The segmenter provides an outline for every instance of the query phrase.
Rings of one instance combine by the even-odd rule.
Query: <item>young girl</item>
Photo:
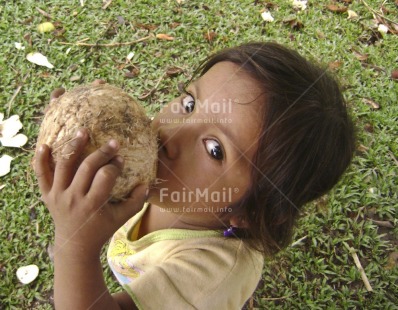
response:
[[[272,255],[290,243],[293,225],[301,207],[308,202],[322,195],[333,187],[349,164],[354,150],[353,126],[347,114],[344,100],[335,81],[323,70],[311,64],[295,52],[274,43],[252,43],[224,50],[211,57],[200,67],[200,77],[188,86],[182,95],[167,105],[151,123],[159,138],[158,178],[164,181],[150,190],[145,184],[136,187],[127,200],[117,204],[108,203],[109,194],[123,167],[123,159],[118,154],[118,142],[112,139],[78,165],[77,161],[88,140],[88,131],[83,127],[65,152],[74,155],[57,163],[54,171],[50,166],[50,149],[44,144],[38,151],[35,168],[43,198],[55,223],[55,306],[60,309],[239,309],[254,291],[261,276],[264,256]],[[105,285],[100,260],[100,249],[113,234],[108,253],[108,260],[112,270],[124,288],[124,292],[111,295]]]

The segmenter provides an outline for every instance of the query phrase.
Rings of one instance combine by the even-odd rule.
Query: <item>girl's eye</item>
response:
[[[182,105],[183,107],[187,113],[192,113],[194,109],[195,105],[195,100],[192,95],[188,94],[182,99]]]
[[[216,140],[210,139],[205,139],[204,142],[207,152],[211,155],[210,156],[217,160],[223,160],[224,158],[224,156],[223,151],[221,146]]]

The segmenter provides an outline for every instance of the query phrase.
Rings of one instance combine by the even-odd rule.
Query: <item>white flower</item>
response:
[[[38,52],[32,52],[34,53],[29,53],[26,57],[27,60],[35,64],[42,66],[44,66],[51,69],[55,67],[48,61],[49,60],[45,56]]]
[[[9,173],[11,169],[11,162],[13,159],[11,156],[7,155],[2,155],[0,159],[0,177],[5,175]]]
[[[37,277],[39,273],[39,269],[37,265],[32,265],[34,264],[26,266],[25,266],[18,268],[17,272],[16,272],[18,280],[22,283],[24,284],[28,284],[35,280]]]
[[[265,11],[261,14],[261,18],[262,17],[264,21],[269,22],[273,22],[274,20],[274,19],[269,11]]]
[[[23,50],[26,48],[21,44],[23,43],[15,42],[14,41],[15,48],[19,50]]]
[[[307,8],[307,0],[293,0],[292,3],[292,5],[294,9],[303,11],[304,10]]]
[[[383,34],[386,34],[389,30],[389,29],[386,25],[382,24],[379,24],[378,27],[378,31]]]
[[[3,146],[8,147],[20,147],[26,144],[28,139],[25,135],[21,134],[17,134],[20,129],[22,128],[22,124],[19,119],[19,115],[14,115],[7,119],[3,121],[4,114],[0,113],[0,141]]]

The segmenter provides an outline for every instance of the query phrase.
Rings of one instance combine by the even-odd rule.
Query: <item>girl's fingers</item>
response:
[[[36,176],[38,180],[39,187],[43,195],[46,195],[51,189],[53,182],[54,172],[52,168],[50,150],[48,146],[44,144],[40,146],[36,153],[35,158],[35,166],[34,168]]]
[[[109,206],[112,210],[115,221],[121,226],[129,219],[141,210],[147,198],[148,190],[148,184],[142,184],[135,187],[131,193],[129,198],[117,204],[113,204]]]
[[[88,135],[87,130],[83,129],[79,129],[77,132],[75,137],[63,148],[62,153],[56,164],[55,171],[54,182],[54,186],[58,190],[63,190],[69,187],[71,183],[74,178],[76,171],[80,163],[79,161],[86,145],[88,140]]]
[[[118,144],[115,140],[111,140],[106,144],[99,149],[88,156],[81,164],[77,170],[73,186],[81,190],[82,193],[85,194],[89,191],[95,178],[96,178],[98,173],[103,176],[101,177],[109,180],[113,179],[114,173],[114,168],[120,169],[119,165],[114,162],[111,163],[111,161],[115,156],[120,148]],[[107,165],[111,165],[108,168],[101,170],[102,167]],[[113,172],[108,173],[109,169]]]
[[[99,169],[95,175],[87,194],[87,198],[91,201],[97,201],[99,206],[103,205],[109,198],[111,192],[116,182],[117,177],[120,175],[123,169],[123,160],[120,156],[116,156],[107,164],[103,166]]]

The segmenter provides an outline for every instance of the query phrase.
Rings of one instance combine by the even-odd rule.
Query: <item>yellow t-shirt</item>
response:
[[[148,203],[143,209],[114,234],[108,250],[108,262],[116,277],[132,298],[139,309],[182,309],[241,309],[244,304],[254,291],[261,276],[264,258],[260,253],[250,249],[240,239],[224,237],[222,231],[207,230],[205,231],[178,229],[165,229],[150,233],[137,240],[131,239],[135,229],[147,209]]]

